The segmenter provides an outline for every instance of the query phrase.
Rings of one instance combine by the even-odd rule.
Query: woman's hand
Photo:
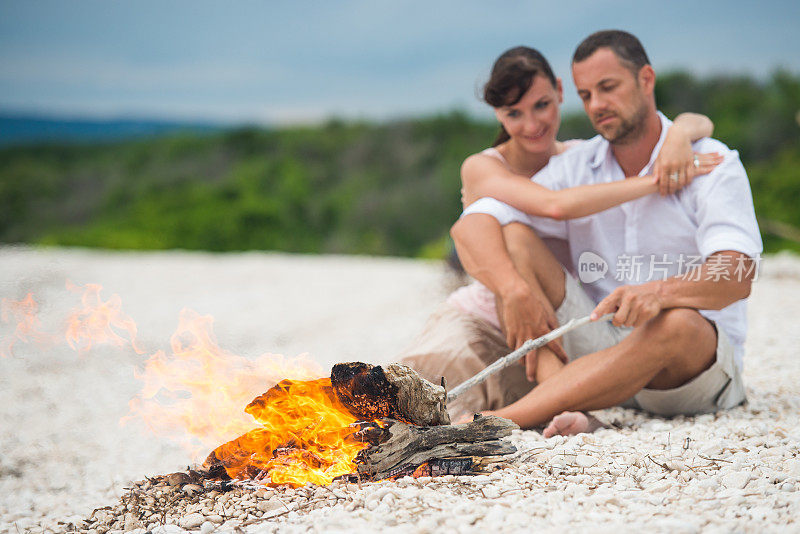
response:
[[[654,164],[653,173],[655,180],[659,187],[659,193],[663,196],[674,193],[691,183],[694,177],[711,172],[724,158],[717,153],[698,154],[693,151],[690,137],[679,127],[673,125],[668,131],[664,142]]]

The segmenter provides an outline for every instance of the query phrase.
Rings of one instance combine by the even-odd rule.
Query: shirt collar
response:
[[[657,111],[662,127],[660,137],[651,154],[648,164],[642,170],[640,175],[644,175],[649,173],[662,146],[668,129],[672,122],[662,112]],[[591,163],[591,167],[595,169],[599,168],[608,158],[613,158],[613,154],[610,143],[605,139],[601,137],[600,143],[598,145]]]

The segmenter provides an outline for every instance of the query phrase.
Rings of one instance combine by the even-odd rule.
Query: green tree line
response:
[[[271,129],[243,128],[206,135],[185,135],[94,145],[38,145],[0,149],[0,238],[2,242],[131,249],[270,250],[316,253],[344,253],[440,257],[449,250],[448,229],[460,212],[459,166],[465,157],[490,145],[497,131],[496,124],[476,120],[458,111],[437,116],[381,123],[333,120],[318,126],[293,126]],[[707,113],[716,123],[715,137],[738,150],[750,176],[757,214],[766,224],[762,226],[767,249],[800,248],[791,238],[800,221],[800,76],[779,71],[765,81],[743,76],[698,78],[684,72],[660,76],[656,89],[659,106],[670,118],[685,110]],[[559,138],[593,137],[594,133],[583,112],[565,114]]]

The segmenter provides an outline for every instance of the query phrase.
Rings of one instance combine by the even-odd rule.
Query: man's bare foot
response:
[[[599,420],[594,417],[583,412],[573,412],[565,411],[553,419],[543,432],[543,437],[548,438],[557,435],[573,435],[581,433],[590,433],[604,426]]]

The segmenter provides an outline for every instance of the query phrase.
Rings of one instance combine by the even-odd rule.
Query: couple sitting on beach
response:
[[[563,88],[543,56],[531,48],[512,48],[497,59],[483,95],[493,108],[502,130],[494,146],[467,158],[462,167],[464,212],[451,231],[462,265],[477,281],[454,292],[428,321],[418,339],[402,354],[402,361],[436,384],[444,376],[450,389],[529,339],[537,337],[574,318],[614,313],[613,321],[595,321],[524,357],[525,367],[511,366],[461,396],[448,407],[455,422],[480,411],[508,418],[525,428],[544,427],[545,436],[591,431],[600,424],[586,412],[621,405],[664,416],[706,413],[738,406],[746,399],[742,378],[743,345],[746,332],[746,301],[762,247],[747,176],[736,151],[709,137],[714,125],[704,116],[685,113],[672,122],[657,110],[654,94],[655,73],[638,38],[623,31],[600,31],[583,40],[572,57],[572,76],[587,114],[599,135],[587,141],[556,141]]]

